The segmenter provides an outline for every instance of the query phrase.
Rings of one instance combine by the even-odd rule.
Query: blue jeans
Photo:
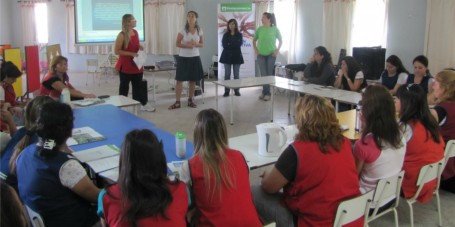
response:
[[[240,64],[224,64],[225,72],[224,80],[230,80],[231,74],[231,66],[232,66],[234,77],[234,79],[239,79],[239,74]],[[225,93],[229,93],[230,89],[229,88],[225,88]],[[238,93],[239,89],[234,89],[236,93],[237,91]]]
[[[258,66],[259,64],[260,74],[262,76],[272,76],[274,75],[273,72],[275,64],[276,59],[277,58],[271,55],[266,56],[262,55],[258,55],[257,58]],[[265,95],[271,95],[270,90],[270,85],[264,85],[262,94]]]

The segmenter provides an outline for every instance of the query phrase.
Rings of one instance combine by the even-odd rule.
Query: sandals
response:
[[[193,102],[192,98],[189,98],[188,101],[188,106],[192,108],[197,108],[197,105]]]
[[[173,105],[169,106],[168,109],[169,110],[177,109],[181,107],[181,105],[180,101],[176,101]]]

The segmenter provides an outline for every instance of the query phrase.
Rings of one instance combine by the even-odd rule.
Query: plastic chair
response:
[[[368,226],[368,223],[392,211],[394,212],[395,224],[396,227],[400,226],[399,225],[398,220],[398,214],[396,208],[398,208],[401,189],[402,181],[403,181],[404,171],[401,171],[400,173],[390,177],[379,180],[377,184],[372,202],[375,207],[373,212],[369,217],[368,215],[366,226]],[[388,208],[378,213],[378,210],[382,204],[384,204],[386,199],[388,199],[393,196],[395,197],[395,202]]]
[[[25,209],[29,218],[29,220],[33,227],[45,227],[44,222],[40,214],[39,214],[31,209],[29,206],[25,205]]]
[[[217,69],[218,71],[218,57],[217,55],[213,55],[212,58],[212,63],[209,67],[207,74],[208,78],[211,78],[211,72],[213,72],[214,73]],[[214,76],[215,78],[215,73]]]
[[[95,82],[95,78],[99,70],[98,64],[98,60],[96,59],[87,59],[86,62],[86,69],[88,74],[86,78],[86,85],[88,85],[88,79],[91,74],[92,76],[93,83]],[[98,85],[100,85],[99,82]]]
[[[410,209],[410,221],[411,227],[414,227],[413,213],[413,209],[412,205],[416,202],[419,195],[424,185],[429,182],[437,179],[437,184],[433,194],[436,195],[437,203],[437,207],[439,222],[439,226],[442,226],[441,208],[440,207],[439,187],[445,159],[444,158],[439,161],[434,163],[423,166],[420,170],[416,185],[419,187],[416,193],[412,198],[406,199],[408,205]]]
[[[364,216],[364,224],[366,222],[371,201],[373,200],[374,190],[371,191],[351,199],[346,200],[341,202],[337,209],[336,216],[334,222],[334,227],[340,227],[344,225],[352,222]]]
[[[445,152],[444,156],[445,158],[443,167],[445,167],[447,163],[450,158],[455,157],[455,140],[449,140],[446,144],[445,148]]]

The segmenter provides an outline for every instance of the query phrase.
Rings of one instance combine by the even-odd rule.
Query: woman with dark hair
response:
[[[39,90],[40,95],[47,95],[56,100],[58,100],[63,89],[67,88],[69,91],[71,96],[71,100],[76,100],[86,98],[96,98],[96,95],[89,93],[84,93],[78,90],[72,86],[69,81],[69,77],[67,73],[68,69],[68,58],[61,56],[55,56],[50,64],[49,69],[49,73],[44,77],[40,87],[40,92]]]
[[[410,198],[414,196],[417,190],[416,184],[421,167],[438,161],[442,159],[444,155],[444,142],[442,138],[438,124],[430,112],[427,101],[425,92],[420,85],[413,84],[409,84],[398,89],[395,102],[396,108],[399,112],[402,129],[408,142],[407,143],[405,159],[403,165],[403,170],[405,170],[405,174],[402,185],[402,190],[405,198]],[[424,185],[417,200],[422,203],[430,201],[437,183],[437,179]]]
[[[343,89],[345,90],[358,92],[366,86],[366,80],[364,79],[364,75],[359,65],[354,58],[350,56],[347,56],[342,59],[341,64],[341,68],[338,72],[338,75],[334,83],[334,87]]]
[[[70,106],[68,105],[56,102],[43,104],[42,110],[37,121],[36,131],[40,139],[38,143],[29,145],[19,156],[16,163],[16,170],[20,197],[24,203],[43,217],[45,226],[50,227],[64,226],[69,227],[84,226],[91,226],[99,220],[96,214],[96,209],[90,205],[97,201],[99,190],[90,179],[82,165],[71,154],[71,150],[67,147],[66,142],[72,133],[74,116]]]
[[[0,180],[0,190],[1,194],[0,201],[1,201],[0,205],[1,205],[0,209],[1,213],[0,220],[0,226],[29,227],[28,219],[25,215],[24,208],[15,190],[2,180]]]
[[[249,170],[244,157],[240,151],[235,150],[228,148],[228,137],[226,125],[222,115],[215,110],[211,109],[207,109],[197,113],[194,131],[194,141],[195,153],[193,157],[188,161],[188,165],[184,165],[183,177],[191,188],[195,209],[190,213],[194,213],[192,222],[199,226],[262,226],[261,222],[254,206],[249,181]]]
[[[197,21],[198,17],[198,13],[194,11],[189,11],[187,14],[186,24],[184,29],[179,32],[176,41],[176,46],[180,48],[177,60],[176,79],[176,85],[175,89],[176,93],[176,102],[167,108],[170,110],[180,108],[181,104],[180,100],[184,81],[188,81],[189,86],[188,95],[189,96],[187,106],[195,109],[197,106],[194,102],[193,98],[196,85],[196,82],[203,78],[203,72],[202,63],[200,57],[199,49],[204,47],[203,31],[200,27]]]
[[[240,65],[244,63],[243,56],[242,57],[241,47],[243,43],[243,35],[239,32],[237,20],[235,19],[230,19],[227,24],[227,30],[223,36],[222,41],[223,50],[220,58],[219,62],[224,64],[225,74],[224,80],[229,80],[231,73],[231,64],[233,69],[234,79],[239,79],[239,73]],[[229,96],[230,89],[225,87],[224,97]],[[234,89],[236,96],[240,96],[239,89]]]
[[[1,71],[0,76],[0,83],[5,93],[5,100],[4,101],[8,103],[13,107],[18,106],[25,106],[26,102],[20,102],[16,101],[16,94],[14,90],[13,85],[16,81],[16,80],[22,76],[22,72],[18,69],[16,65],[15,65],[10,61],[6,61],[8,62],[2,62],[0,70]]]
[[[304,71],[305,80],[311,83],[316,84],[328,86],[333,86],[335,79],[335,74],[333,65],[331,55],[324,46],[319,46],[314,49],[314,52],[310,63],[308,63]]]
[[[429,62],[426,56],[422,55],[416,56],[413,60],[414,73],[409,75],[407,79],[406,84],[417,84],[421,86],[425,93],[426,94],[431,94],[431,86],[434,80],[428,68]]]
[[[377,182],[381,179],[389,177],[398,174],[402,169],[406,148],[406,142],[400,130],[395,117],[396,113],[393,98],[385,86],[379,85],[368,86],[362,95],[362,101],[363,107],[361,111],[362,121],[361,138],[356,141],[353,153],[356,160],[357,171],[360,179],[360,191],[364,193],[375,189]],[[383,203],[378,205],[382,206],[394,200],[394,197],[386,198],[388,200]]]
[[[262,18],[262,25],[257,29],[253,40],[253,44],[257,58],[261,76],[269,76],[273,75],[275,64],[276,58],[279,53],[282,43],[282,39],[281,34],[277,26],[275,15],[272,13],[264,12]],[[264,85],[262,93],[259,97],[259,99],[266,101],[270,100],[270,85]],[[278,48],[276,45],[276,40],[278,40]]]
[[[154,112],[156,109],[149,104],[145,98],[147,94],[146,90],[141,90],[141,85],[143,77],[143,68],[138,68],[133,59],[138,55],[138,51],[144,49],[140,44],[138,32],[135,29],[137,21],[132,14],[124,14],[122,17],[122,29],[119,33],[115,41],[114,51],[119,57],[115,67],[119,74],[120,81],[119,88],[119,94],[128,97],[130,81],[132,86],[132,98],[140,102],[141,104],[141,110],[146,111]]]
[[[162,142],[158,140],[154,133],[146,129],[141,130],[134,130],[128,133],[125,137],[120,155],[119,174],[118,182],[100,193],[98,206],[104,214],[104,218],[107,225],[112,226],[186,226],[185,216],[189,205],[189,198],[186,185],[178,180],[170,181],[167,175],[167,165]]]
[[[401,85],[406,84],[407,78],[409,73],[403,65],[401,60],[395,55],[390,55],[386,60],[386,68],[381,75],[380,80],[382,85],[384,85],[389,90],[392,95],[395,95],[397,90]]]
[[[451,69],[447,69],[440,72],[435,76],[435,80],[432,87],[434,96],[436,99],[436,106],[431,111],[434,117],[435,117],[439,124],[443,138],[446,143],[450,140],[455,140],[455,70]],[[442,175],[441,188],[445,189],[454,193],[455,193],[455,158],[450,158],[447,163]]]
[[[19,129],[8,143],[4,151],[1,156],[1,163],[0,168],[2,173],[6,175],[8,184],[17,190],[16,165],[16,160],[19,155],[25,147],[38,142],[38,135],[36,135],[36,121],[38,118],[41,111],[43,105],[47,103],[54,102],[54,100],[47,96],[38,96],[33,99],[29,102],[25,108],[25,126]]]
[[[332,104],[325,98],[313,95],[305,95],[303,98],[299,97],[296,103],[296,123],[298,130],[294,142],[287,147],[280,156],[272,169],[262,175],[261,187],[255,187],[253,191],[254,199],[257,210],[265,224],[275,221],[278,226],[333,226],[337,207],[341,201],[359,195],[359,184],[353,156],[351,142],[343,136]],[[278,192],[283,188],[283,193]]]

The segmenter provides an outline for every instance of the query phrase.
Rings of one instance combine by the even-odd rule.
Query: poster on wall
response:
[[[241,49],[244,61],[240,68],[240,78],[253,77],[255,76],[255,54],[253,45],[253,41],[255,30],[255,14],[254,5],[251,3],[230,3],[226,4],[218,4],[218,17],[217,21],[218,27],[218,60],[223,50],[222,43],[222,39],[224,34],[227,30],[227,24],[230,19],[236,19],[238,24],[240,33],[242,33],[243,39],[243,43]],[[224,65],[220,63],[218,66],[218,79],[224,79],[225,72]],[[231,78],[233,78],[233,72],[231,72]]]

